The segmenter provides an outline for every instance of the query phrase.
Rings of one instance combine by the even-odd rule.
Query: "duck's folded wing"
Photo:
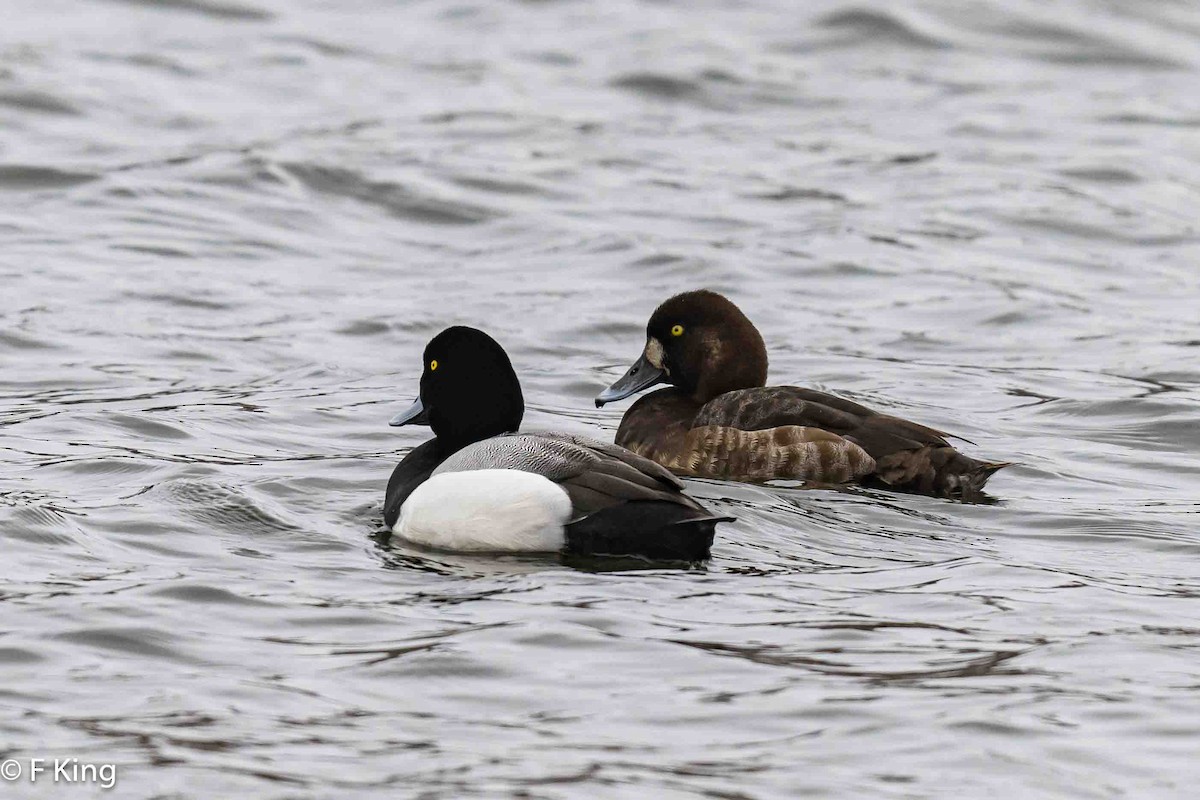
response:
[[[694,508],[701,507],[681,492],[682,483],[658,464],[622,448],[586,438],[560,434],[512,434],[492,438],[464,448],[440,465],[436,473],[488,469],[514,469],[536,473],[560,485],[571,497],[574,517],[582,517],[615,504],[636,500],[658,500]]]
[[[629,501],[644,500],[662,501],[692,509],[702,509],[700,505],[682,492],[683,483],[664,467],[627,449],[588,438],[558,434],[547,435],[595,456],[577,473],[558,482],[570,495],[578,516],[585,516],[605,508]]]
[[[818,428],[841,436],[857,444],[877,459],[890,453],[928,446],[948,446],[943,433],[919,424],[879,413],[852,401],[802,387],[778,386],[753,388],[729,392],[715,398],[703,407],[692,424],[693,428],[705,426],[729,427],[745,431],[755,431],[790,426]]]
[[[654,461],[618,445],[580,436],[547,432],[543,436],[576,445],[603,457],[616,460],[640,474],[643,480],[648,479],[664,487],[679,491],[683,491],[684,483],[666,468]]]

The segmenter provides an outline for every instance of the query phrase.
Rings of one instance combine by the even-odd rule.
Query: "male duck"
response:
[[[906,420],[879,413],[851,401],[809,389],[790,386],[766,387],[767,354],[763,339],[749,319],[726,297],[704,289],[676,295],[659,306],[648,322],[645,350],[624,376],[597,397],[596,406],[624,398],[661,382],[672,385],[641,398],[624,414],[615,442],[682,475],[751,481],[786,478],[826,484],[862,480],[896,489],[964,499],[976,499],[990,475],[1007,464],[981,462],[956,451],[946,440],[946,434]]]
[[[716,523],[730,518],[713,515],[682,491],[682,483],[662,466],[620,447],[572,435],[552,433],[516,433],[524,413],[523,393],[508,356],[498,343],[480,330],[458,326],[441,331],[426,347],[418,401],[391,420],[390,425],[427,424],[436,436],[411,451],[395,468],[385,493],[384,522],[399,537],[425,546],[458,551],[546,552],[564,550],[578,554],[636,555],[657,559],[699,560],[708,557]]]

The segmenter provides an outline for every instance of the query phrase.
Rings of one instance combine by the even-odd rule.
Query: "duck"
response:
[[[857,482],[882,488],[969,501],[981,500],[983,487],[991,475],[1009,464],[977,460],[957,450],[947,440],[951,435],[917,423],[882,413],[838,396],[798,386],[767,386],[768,353],[761,334],[745,314],[727,297],[706,289],[677,294],[659,305],[648,320],[644,351],[623,376],[596,397],[597,408],[661,384],[669,384],[638,399],[623,415],[615,437],[616,444],[658,463],[678,475],[750,482],[787,479],[822,485]]]
[[[519,431],[525,408],[520,382],[505,350],[490,335],[469,326],[452,326],[435,335],[425,347],[418,396],[411,406],[389,420],[392,426],[427,425],[435,436],[411,450],[393,470],[385,492],[384,523],[396,537],[427,548],[461,552],[558,552],[588,556],[631,556],[657,560],[699,561],[708,557],[718,523],[732,518],[711,513],[685,492],[683,483],[665,467],[619,446],[572,434]]]

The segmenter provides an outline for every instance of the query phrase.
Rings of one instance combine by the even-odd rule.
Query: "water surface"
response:
[[[119,797],[724,798],[1193,798],[1197,784],[1200,690],[1200,10],[1184,2],[605,2],[386,2],[382,0],[51,0],[7,8],[0,36],[0,495],[0,757],[73,757],[119,765]],[[820,387],[969,438],[968,453],[1019,463],[991,481],[998,504],[968,506],[920,497],[691,482],[692,491],[739,522],[723,527],[709,564],[691,570],[427,554],[387,540],[380,521],[383,487],[394,463],[429,433],[385,424],[415,393],[424,341],[452,322],[485,327],[507,347],[525,383],[529,427],[611,436],[627,403],[594,410],[590,399],[638,354],[648,313],[669,294],[702,285],[729,293],[761,327],[772,355],[771,380]],[[13,796],[66,796],[67,787],[22,784]]]

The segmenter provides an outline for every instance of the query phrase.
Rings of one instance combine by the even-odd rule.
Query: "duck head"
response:
[[[420,424],[430,426],[438,439],[457,447],[519,429],[524,408],[521,387],[508,355],[496,341],[480,330],[463,326],[454,326],[444,330],[429,342],[424,351],[419,397],[410,407],[390,420],[390,425]]]
[[[739,308],[722,295],[705,289],[676,295],[660,305],[647,323],[647,341],[642,354],[621,378],[596,398],[597,407],[624,398],[660,383],[674,385],[701,405],[724,392],[765,385],[767,370],[767,353],[761,335]]]

